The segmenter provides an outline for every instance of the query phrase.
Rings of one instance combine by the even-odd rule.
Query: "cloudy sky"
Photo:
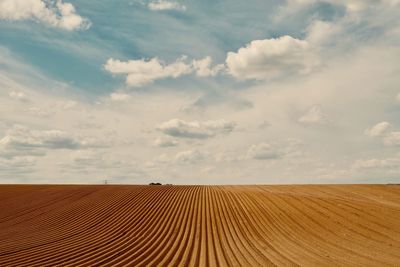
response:
[[[400,183],[400,0],[257,0],[241,1],[147,0],[95,1],[0,0],[0,183],[100,183],[106,178],[112,183],[148,183],[154,181],[177,184],[373,183]]]

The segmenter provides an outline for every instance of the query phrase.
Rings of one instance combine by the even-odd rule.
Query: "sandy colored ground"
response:
[[[96,186],[54,185],[39,186],[29,185],[2,185],[0,189],[0,266],[51,266],[59,264],[64,266],[93,265],[109,266],[113,265],[152,266],[267,266],[271,265],[288,266],[296,265],[307,266],[400,266],[400,186],[392,185],[254,186],[126,186],[100,185]]]

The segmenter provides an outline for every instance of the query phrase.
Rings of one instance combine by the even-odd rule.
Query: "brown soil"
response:
[[[124,266],[268,266],[272,265],[287,266],[400,266],[400,186],[390,185],[315,185],[293,186],[155,186],[101,185],[97,186],[59,185],[1,185],[0,190],[0,266],[52,266],[56,265],[71,266]]]

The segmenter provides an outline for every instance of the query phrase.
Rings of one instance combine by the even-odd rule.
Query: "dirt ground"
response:
[[[56,265],[115,266],[273,266],[400,266],[400,185],[310,185],[276,186],[160,186],[112,185],[0,185],[0,266],[52,266]]]

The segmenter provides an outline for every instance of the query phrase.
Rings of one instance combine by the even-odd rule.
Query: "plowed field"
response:
[[[89,186],[67,185],[2,185],[0,189],[0,266],[51,266],[55,265],[72,266],[112,266],[165,266],[268,266],[272,265],[287,266],[400,266],[400,186],[388,185],[242,186],[149,186],[107,185]]]

